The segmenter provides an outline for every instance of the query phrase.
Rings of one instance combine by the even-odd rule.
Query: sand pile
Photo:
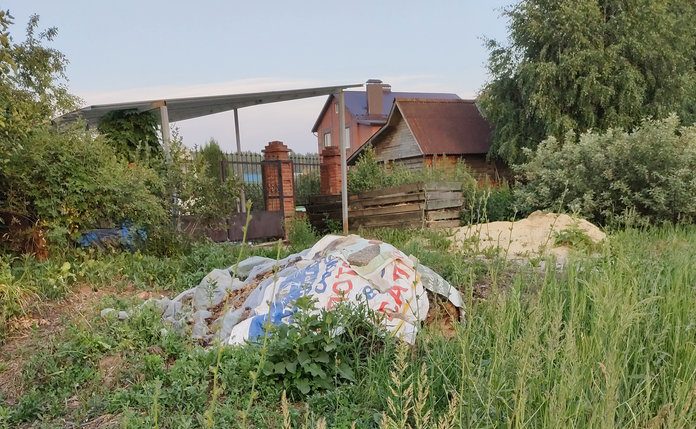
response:
[[[593,224],[583,219],[574,218],[565,214],[545,213],[538,211],[531,214],[528,218],[514,222],[505,222],[501,221],[465,226],[456,229],[452,237],[453,245],[462,248],[473,248],[483,251],[498,248],[501,255],[509,259],[527,259],[540,256],[554,255],[560,263],[564,263],[571,248],[568,241],[586,241],[596,244],[605,239],[606,234]],[[571,240],[563,240],[564,237]]]

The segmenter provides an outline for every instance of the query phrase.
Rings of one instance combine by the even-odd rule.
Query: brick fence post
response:
[[[290,150],[281,141],[272,141],[267,144],[263,151],[264,157],[262,164],[263,189],[266,208],[266,211],[283,211],[285,220],[294,217],[295,211],[293,165],[289,157]]]
[[[340,149],[336,146],[329,146],[324,148],[321,155],[320,174],[320,195],[339,195],[341,192],[341,179],[340,156]]]

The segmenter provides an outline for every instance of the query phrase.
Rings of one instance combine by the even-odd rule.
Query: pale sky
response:
[[[11,33],[16,40],[21,40],[28,17],[35,12],[41,16],[41,28],[58,27],[58,37],[52,45],[66,55],[69,61],[67,72],[71,92],[81,97],[85,105],[150,99],[252,92],[357,83],[376,78],[392,85],[393,91],[419,91],[452,92],[464,98],[474,97],[487,79],[486,63],[487,54],[482,37],[504,39],[506,22],[500,17],[501,8],[514,0],[474,1],[470,0],[392,1],[269,0],[239,1],[122,0],[110,2],[93,0],[6,0],[2,8],[9,9],[15,20]],[[326,97],[308,99],[244,108],[239,113],[243,149],[258,151],[269,141],[282,140],[295,152],[316,152],[316,139],[311,130]],[[232,111],[176,123],[187,146],[201,145],[211,137],[219,141],[224,150],[233,150],[235,145]]]

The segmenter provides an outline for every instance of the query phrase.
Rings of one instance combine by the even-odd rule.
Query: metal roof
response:
[[[388,119],[387,123],[349,157],[347,161],[350,164],[354,162],[367,144],[377,145],[383,138],[396,124],[398,117],[403,118],[424,155],[452,155],[485,154],[489,151],[491,142],[491,127],[487,120],[481,115],[475,100],[427,99],[408,99],[396,98]]]
[[[255,105],[300,99],[333,94],[342,89],[362,86],[362,84],[345,85],[264,92],[193,97],[149,100],[88,106],[65,114],[54,119],[55,123],[67,123],[82,119],[90,126],[97,126],[103,116],[113,111],[132,110],[141,112],[153,110],[166,104],[170,122],[180,121]]]
[[[381,117],[368,116],[367,96],[366,91],[344,91],[346,110],[351,113],[358,123],[368,125],[383,125],[386,121],[389,113],[396,98],[423,99],[436,99],[461,100],[458,95],[451,93],[431,93],[409,92],[401,92],[383,91],[382,113]],[[328,98],[313,127],[311,132],[316,132],[321,121],[333,98],[333,94]]]

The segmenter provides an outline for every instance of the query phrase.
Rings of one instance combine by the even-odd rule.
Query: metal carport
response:
[[[89,128],[96,128],[103,117],[111,112],[125,110],[143,112],[157,110],[159,114],[163,145],[168,148],[170,141],[170,122],[186,120],[232,110],[234,111],[235,132],[237,151],[241,153],[241,144],[239,130],[238,109],[250,106],[322,96],[338,93],[339,105],[339,129],[345,129],[345,104],[343,90],[348,88],[361,87],[362,83],[345,85],[251,93],[149,100],[88,106],[65,114],[54,119],[57,125],[83,120]],[[347,171],[344,133],[339,133],[339,144],[341,156],[343,224],[344,233],[348,233],[347,204]],[[244,210],[245,198],[242,191],[242,210]]]

